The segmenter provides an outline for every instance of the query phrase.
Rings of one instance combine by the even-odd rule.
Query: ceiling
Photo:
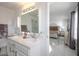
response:
[[[64,18],[68,18],[68,16],[70,13],[70,12],[74,10],[77,5],[77,2],[50,2],[50,16],[52,16],[54,18],[59,18],[60,17],[64,19]],[[33,6],[33,3],[31,2],[0,2],[0,6],[1,6],[15,10],[22,9],[24,6],[25,8],[31,5],[32,4]]]
[[[52,17],[54,19],[58,19],[62,18],[63,19],[67,19],[69,16],[71,11],[75,10],[76,6],[77,6],[77,2],[50,2],[50,17]],[[51,18],[50,20],[52,20]]]
[[[23,9],[21,8],[26,7],[27,9],[28,5],[29,7],[31,3],[32,5],[32,2],[0,2],[0,6],[1,6],[15,10],[19,9]]]

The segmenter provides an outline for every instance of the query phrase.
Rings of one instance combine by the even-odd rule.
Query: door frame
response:
[[[77,8],[78,12],[78,17],[77,28],[77,56],[79,56],[79,1],[78,4],[78,10]]]

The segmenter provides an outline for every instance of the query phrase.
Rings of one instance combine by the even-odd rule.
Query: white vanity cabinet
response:
[[[8,40],[8,50],[7,48],[8,52],[8,55],[11,56],[40,56],[40,41],[36,42],[37,41],[28,41],[27,39],[23,39],[19,38],[18,39],[10,38]]]
[[[44,53],[42,52],[41,51],[41,48],[42,50],[41,45],[43,45],[41,41],[43,40],[39,39],[31,38],[24,39],[21,37],[9,37],[8,40],[8,49],[7,49],[8,51],[8,55],[17,56],[41,56],[41,53]]]
[[[16,42],[11,40],[8,40],[8,50],[7,48],[8,52],[8,55],[11,56],[27,56],[28,54],[28,48],[27,48]]]

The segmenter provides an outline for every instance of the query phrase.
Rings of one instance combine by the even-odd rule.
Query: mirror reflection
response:
[[[38,33],[38,10],[33,10],[35,11],[32,11],[21,16],[21,32],[27,32]]]

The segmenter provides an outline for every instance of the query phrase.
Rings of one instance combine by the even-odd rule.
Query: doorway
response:
[[[49,32],[50,30],[49,35],[50,33],[49,37],[50,35],[49,43],[50,41],[49,51],[50,49],[49,54],[51,56],[76,56],[77,55],[76,52],[76,48],[75,50],[76,46],[75,40],[74,36],[75,38],[75,15],[76,15],[75,11],[76,13],[77,3],[73,2],[53,2],[51,3],[50,4],[50,27],[48,28],[50,28]],[[71,38],[72,36],[73,38],[74,39]]]

